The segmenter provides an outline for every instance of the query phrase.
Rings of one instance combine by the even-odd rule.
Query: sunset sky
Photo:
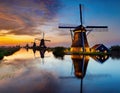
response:
[[[78,25],[80,24],[79,13],[79,4],[83,4],[83,22],[84,26],[100,25],[104,26],[108,26],[109,31],[105,32],[94,32],[96,31],[91,32],[88,36],[89,45],[92,46],[98,43],[102,43],[109,47],[113,45],[119,45],[120,43],[120,33],[119,29],[120,21],[120,1],[118,0],[0,0],[0,46],[20,45],[33,44],[30,42],[34,42],[34,38],[42,38],[42,34],[44,31],[45,35],[45,38],[51,40],[51,42],[46,42],[47,46],[68,46],[68,48],[71,44],[71,39],[69,29],[60,29],[57,27],[61,24],[63,25],[65,24],[69,24]]]

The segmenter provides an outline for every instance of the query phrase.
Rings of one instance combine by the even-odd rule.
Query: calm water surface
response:
[[[88,57],[78,56],[82,58],[78,60],[76,60],[76,57],[71,57],[71,55],[66,55],[63,60],[55,58],[51,52],[45,52],[45,57],[42,59],[39,51],[36,51],[35,55],[32,50],[28,50],[22,49],[21,50],[10,56],[4,57],[4,59],[0,61],[0,93],[120,93],[120,87],[119,89],[120,81],[120,72],[119,74],[120,68],[120,60],[116,59],[113,60],[113,59],[109,57],[105,62],[101,62],[95,61],[95,58],[86,56]],[[76,64],[81,62],[85,60],[84,68],[77,68],[78,64]],[[77,78],[76,75],[77,71],[83,71],[81,78]],[[80,61],[76,63],[72,61]],[[83,60],[81,59],[84,58]]]

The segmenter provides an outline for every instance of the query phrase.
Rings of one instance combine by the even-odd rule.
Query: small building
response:
[[[104,63],[109,57],[109,55],[95,55],[90,57],[92,58],[96,61],[100,63]]]
[[[109,50],[105,45],[101,44],[97,44],[93,46],[90,50],[92,52],[97,52],[108,53],[109,51]]]

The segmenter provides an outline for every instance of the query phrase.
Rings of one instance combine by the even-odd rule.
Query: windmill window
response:
[[[89,52],[90,51],[89,48],[86,48],[86,52]]]
[[[90,47],[90,52],[92,52],[92,49]]]
[[[106,54],[105,58],[106,60],[108,56]]]
[[[102,57],[102,61],[104,58],[105,57]]]
[[[80,50],[81,51],[83,51],[81,47]]]
[[[103,46],[101,49],[104,50]]]
[[[105,53],[107,53],[106,49],[104,52]]]
[[[97,52],[100,52],[100,50],[97,50]]]
[[[101,59],[99,58],[101,57],[97,56],[98,59]]]

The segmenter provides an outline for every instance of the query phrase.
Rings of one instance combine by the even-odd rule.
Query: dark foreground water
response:
[[[32,50],[26,51],[25,49],[21,49],[21,50],[10,56],[6,57],[1,61],[0,62],[0,93],[120,93],[120,60],[118,59],[107,58],[108,57],[101,58],[102,62],[99,61],[101,60],[97,60],[98,56],[95,57],[83,56],[76,57],[69,55],[64,56],[64,59],[58,59],[53,56],[51,52],[45,52],[45,56],[43,60],[43,57],[42,59],[38,50],[35,54],[34,54]],[[79,78],[76,77],[78,74]],[[104,58],[106,58],[106,61],[105,60]],[[84,64],[81,63],[83,62]]]

